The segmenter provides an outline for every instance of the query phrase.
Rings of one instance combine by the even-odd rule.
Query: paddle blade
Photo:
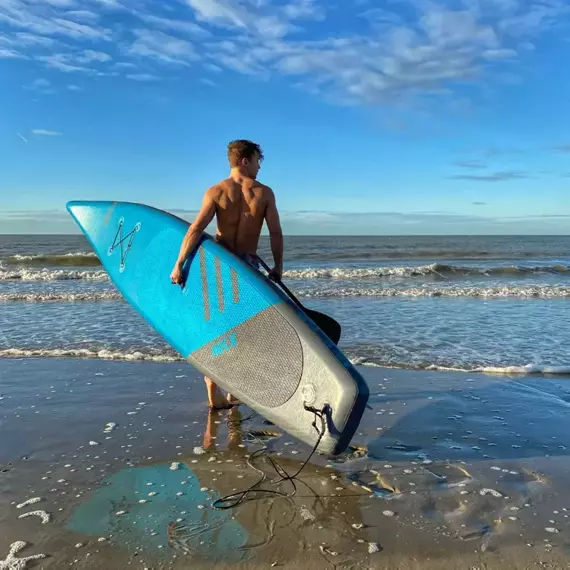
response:
[[[334,344],[338,344],[341,336],[341,325],[333,318],[325,314],[305,308],[303,309],[307,315],[330,339]]]

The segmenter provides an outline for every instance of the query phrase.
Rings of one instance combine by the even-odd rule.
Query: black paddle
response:
[[[329,316],[320,312],[309,309],[303,306],[293,293],[288,288],[282,281],[281,279],[277,279],[276,282],[298,307],[324,332],[334,344],[338,344],[341,336],[341,326],[336,320]],[[269,273],[271,270],[267,264],[258,255],[257,258],[265,270]]]

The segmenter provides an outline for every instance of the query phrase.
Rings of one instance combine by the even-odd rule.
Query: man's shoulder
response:
[[[226,190],[229,186],[231,182],[231,179],[225,179],[216,183],[209,187],[206,191],[207,194],[213,195],[217,195],[222,192]]]
[[[257,189],[263,193],[268,195],[272,195],[273,191],[271,187],[256,180],[254,186]]]

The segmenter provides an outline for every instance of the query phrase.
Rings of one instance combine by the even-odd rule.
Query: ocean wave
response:
[[[357,366],[447,372],[476,373],[511,376],[548,375],[570,375],[570,365],[527,364],[523,365],[493,365],[459,364],[454,366],[429,363],[405,363],[383,362],[371,358],[347,354],[351,363]],[[70,358],[149,362],[184,362],[185,359],[173,351],[155,350],[140,350],[132,349],[122,350],[87,348],[9,348],[0,350],[0,358]]]
[[[570,265],[557,264],[553,265],[535,265],[531,266],[521,265],[479,266],[463,266],[448,264],[435,263],[426,265],[412,266],[392,266],[369,268],[350,268],[342,267],[291,269],[284,272],[283,276],[287,279],[303,280],[316,279],[343,280],[373,279],[394,277],[411,278],[426,276],[432,276],[443,279],[451,279],[455,277],[484,276],[502,276],[509,277],[539,275],[544,273],[563,275],[570,273]],[[35,268],[29,268],[24,266],[12,267],[0,264],[0,281],[10,280],[33,281],[86,280],[109,280],[108,273],[104,269],[96,270]]]
[[[416,277],[432,275],[443,278],[462,277],[478,275],[483,276],[517,276],[548,273],[564,274],[570,272],[570,266],[561,264],[551,265],[537,265],[531,266],[521,265],[479,266],[462,266],[450,264],[433,263],[428,265],[414,266],[366,268],[317,268],[295,269],[285,271],[283,277],[294,279],[335,279],[340,280],[363,279],[390,277]]]
[[[516,365],[504,366],[484,366],[468,368],[439,366],[440,365],[431,365],[424,368],[427,370],[450,371],[454,371],[480,373],[502,375],[570,375],[570,365],[557,365],[529,364],[517,366]]]
[[[363,297],[376,298],[417,298],[436,297],[494,299],[516,298],[525,299],[553,299],[570,297],[570,286],[536,286],[459,287],[371,288],[348,287],[340,288],[309,288],[296,291],[298,297],[310,299],[335,299]],[[58,302],[62,303],[74,302],[124,301],[124,297],[117,291],[14,291],[4,293],[0,292],[0,302],[16,302],[39,303]]]
[[[376,362],[363,357],[354,356],[349,359],[354,366],[372,367],[449,372],[476,373],[511,376],[541,375],[570,375],[570,365],[563,365],[530,364],[524,365],[486,366],[471,366],[467,365],[447,366],[432,364],[400,364]],[[133,350],[129,351],[121,351],[105,349],[98,350],[71,348],[40,348],[34,349],[14,348],[0,350],[0,357],[11,358],[26,358],[30,357],[55,358],[75,358],[132,361],[167,362],[182,362],[186,360],[180,356],[165,352],[153,353]]]
[[[93,349],[67,348],[37,348],[33,349],[21,348],[10,348],[6,349],[0,349],[0,357],[14,358],[31,357],[58,358],[78,358],[95,359],[114,360],[137,361],[172,362],[184,361],[185,359],[172,353],[158,352],[147,352],[134,350],[130,351],[122,351],[106,349],[97,350]]]
[[[515,376],[532,375],[570,375],[570,365],[556,365],[538,364],[493,366],[489,365],[478,365],[460,364],[452,366],[429,363],[398,363],[378,361],[367,357],[355,356],[348,358],[353,365],[368,367],[374,367],[398,369],[419,370],[449,372],[478,373],[497,375],[511,375]]]
[[[103,281],[109,279],[107,272],[103,270],[90,271],[88,270],[80,270],[46,269],[48,268],[36,269],[19,268],[11,270],[0,268],[0,281],[18,280],[23,281],[50,281],[73,280],[90,280]]]
[[[466,259],[498,260],[503,259],[533,259],[549,257],[554,259],[559,256],[548,255],[543,251],[532,252],[528,251],[498,251],[476,250],[432,249],[417,250],[413,248],[404,248],[396,247],[392,249],[367,249],[343,250],[342,246],[335,249],[318,249],[314,251],[291,251],[288,259],[301,260],[328,261],[335,260],[378,260],[401,259],[451,259],[455,260]]]
[[[79,291],[57,291],[35,292],[16,292],[7,293],[0,293],[0,302],[28,302],[32,303],[51,302],[88,302],[124,300],[123,296],[120,293],[112,291],[87,291],[83,292]]]
[[[7,257],[4,262],[9,265],[27,265],[36,266],[40,265],[57,266],[100,266],[101,264],[97,255],[93,252],[70,252],[63,254],[32,254],[28,255],[18,254]]]
[[[404,288],[360,288],[356,287],[336,288],[320,288],[304,289],[297,291],[298,296],[308,298],[338,298],[361,297],[410,297],[414,298],[425,297],[469,297],[489,299],[512,298],[561,298],[570,297],[570,286],[555,286],[538,285],[530,286],[466,287],[426,287]]]

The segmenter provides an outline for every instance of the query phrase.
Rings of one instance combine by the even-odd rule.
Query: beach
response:
[[[570,390],[564,377],[504,375],[359,367],[371,389],[370,405],[348,452],[334,458],[316,455],[298,477],[295,496],[257,495],[232,509],[220,510],[213,507],[215,499],[245,489],[260,478],[247,464],[247,456],[262,447],[290,473],[296,472],[311,450],[242,405],[229,411],[208,412],[202,378],[186,363],[122,362],[101,359],[57,358],[3,358],[0,365],[0,561],[16,541],[28,543],[15,557],[43,554],[47,557],[30,561],[29,568],[200,568],[208,566],[235,568],[566,568],[570,509],[568,443],[566,423]],[[291,494],[291,482],[273,485],[276,473],[263,456],[255,465],[268,475],[260,487]],[[29,498],[42,500],[22,506]]]

